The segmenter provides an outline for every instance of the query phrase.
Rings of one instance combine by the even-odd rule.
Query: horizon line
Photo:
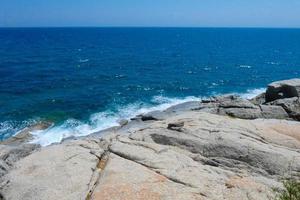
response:
[[[300,29],[300,27],[274,27],[250,26],[0,26],[0,29],[10,28],[14,29],[12,28],[201,28],[205,29],[203,28],[227,29]]]

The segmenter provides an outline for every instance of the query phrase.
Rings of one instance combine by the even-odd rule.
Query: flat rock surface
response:
[[[106,134],[101,140],[97,137],[63,142],[64,143],[43,148],[20,160],[15,162],[3,179],[0,192],[4,199],[14,200],[41,199],[92,199],[96,200],[167,199],[216,199],[263,200],[275,197],[272,188],[282,188],[281,180],[285,177],[298,176],[300,169],[300,122],[272,119],[246,120],[212,114],[195,110],[183,112],[158,121],[148,121],[141,126],[125,128],[117,130],[112,134]],[[239,102],[236,106],[250,107],[250,105]],[[175,124],[178,129],[169,129]]]
[[[89,192],[90,187],[94,184],[93,176],[100,156],[103,152],[103,151],[96,142],[92,141],[75,141],[63,144],[50,146],[34,153],[21,160],[15,164],[14,169],[9,172],[3,179],[1,187],[1,192],[4,198],[8,200],[48,200],[62,199],[66,200],[85,199]]]

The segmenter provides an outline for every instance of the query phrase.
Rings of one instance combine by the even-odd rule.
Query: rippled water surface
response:
[[[0,138],[7,138],[22,128],[38,121],[43,120],[55,122],[55,126],[36,135],[46,143],[59,140],[70,135],[83,135],[115,125],[117,119],[124,118],[153,109],[162,109],[170,105],[190,99],[217,94],[234,92],[239,93],[248,93],[257,88],[263,88],[271,81],[290,78],[299,77],[300,69],[300,29],[216,29],[194,28],[32,28],[20,29],[0,29]]]

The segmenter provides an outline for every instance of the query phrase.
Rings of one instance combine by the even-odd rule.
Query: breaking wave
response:
[[[142,102],[138,102],[124,106],[121,106],[114,109],[92,114],[87,121],[84,122],[76,119],[69,119],[58,125],[54,125],[45,130],[41,130],[30,132],[34,137],[33,143],[37,143],[43,146],[46,146],[55,143],[60,142],[64,139],[70,137],[75,137],[86,136],[90,134],[104,130],[119,125],[118,121],[121,119],[125,119],[129,120],[135,116],[153,111],[159,110],[161,111],[175,105],[190,101],[199,101],[205,97],[194,97],[176,98],[172,98],[161,96],[154,96],[148,104]],[[244,98],[248,99],[252,98],[265,91],[264,87],[263,88],[255,89],[249,90],[245,93],[236,93]],[[14,130],[16,135],[18,129],[9,122],[3,122],[0,126],[0,133],[3,132],[12,133]],[[32,125],[34,120],[30,120],[27,122],[22,122],[22,129],[27,125]]]

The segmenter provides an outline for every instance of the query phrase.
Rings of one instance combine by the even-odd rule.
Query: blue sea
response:
[[[250,97],[262,92],[268,83],[277,80],[299,77],[300,71],[300,29],[253,29],[231,28],[0,28],[0,139],[8,138],[24,128],[40,121],[49,121],[55,124],[47,130],[34,132],[35,142],[46,145],[59,141],[66,137],[87,135],[118,124],[117,121],[122,118],[129,118],[141,113],[158,109],[164,109],[172,105],[182,102],[199,99],[213,95],[229,93],[235,93]]]

